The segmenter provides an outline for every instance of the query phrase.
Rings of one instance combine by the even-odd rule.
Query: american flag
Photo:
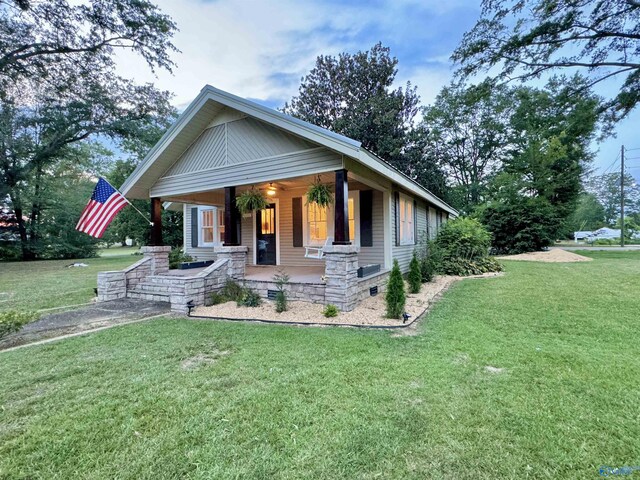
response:
[[[126,206],[128,202],[122,194],[121,194],[106,181],[100,178],[95,188],[91,198],[83,211],[79,221],[75,229],[100,239],[107,227],[120,210]]]

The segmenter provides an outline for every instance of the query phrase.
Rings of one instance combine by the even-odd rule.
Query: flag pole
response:
[[[101,178],[122,196],[130,206],[131,206],[148,222],[150,226],[154,226],[154,222],[150,221],[145,214],[144,214],[130,201],[115,187],[107,180],[103,177],[99,177]]]

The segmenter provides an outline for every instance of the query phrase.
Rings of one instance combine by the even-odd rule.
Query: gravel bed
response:
[[[322,313],[324,305],[298,301],[290,301],[288,311],[280,313],[276,313],[274,302],[265,299],[260,307],[238,307],[234,301],[207,307],[198,307],[192,314],[198,316],[244,319],[268,320],[285,322],[315,323],[328,325],[339,324],[387,326],[397,326],[403,324],[402,320],[384,318],[385,310],[384,292],[379,295],[366,298],[351,312],[340,312],[336,317],[326,318]],[[419,294],[407,294],[407,298],[405,311],[410,315],[409,323],[422,315],[452,283],[463,278],[481,278],[499,276],[498,272],[471,277],[436,276],[433,281],[423,285]]]
[[[563,250],[559,249],[550,249],[552,250],[526,253],[514,255],[496,257],[496,258],[506,260],[531,261],[554,263],[562,263],[577,262],[592,261],[592,258],[587,257]]]

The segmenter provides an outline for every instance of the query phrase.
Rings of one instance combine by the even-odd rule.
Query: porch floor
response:
[[[303,267],[283,266],[246,266],[245,275],[245,280],[256,281],[273,281],[273,276],[281,271],[289,275],[289,283],[321,284],[321,278],[325,272],[324,263],[320,266],[307,266]]]

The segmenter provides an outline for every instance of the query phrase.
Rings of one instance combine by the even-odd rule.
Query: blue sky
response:
[[[176,21],[180,30],[174,42],[182,52],[174,56],[177,66],[172,75],[162,71],[155,78],[137,58],[122,54],[120,63],[123,73],[140,81],[152,81],[162,88],[175,92],[174,105],[183,109],[207,83],[240,96],[253,99],[271,107],[280,107],[296,93],[301,79],[313,66],[316,57],[322,54],[335,55],[344,51],[366,50],[380,40],[399,59],[398,86],[410,81],[417,86],[423,104],[429,104],[441,88],[450,81],[454,70],[449,58],[465,31],[473,26],[479,15],[479,1],[463,0],[432,0],[318,1],[273,0],[269,1],[235,0],[156,0],[157,4]],[[614,161],[623,142],[629,148],[640,147],[639,125],[640,111],[636,112],[616,127],[617,137],[593,146],[598,152],[594,167],[605,170]],[[616,82],[598,87],[598,94],[607,95],[616,91]],[[630,166],[640,166],[639,158],[629,162]],[[631,170],[640,180],[640,168]]]

